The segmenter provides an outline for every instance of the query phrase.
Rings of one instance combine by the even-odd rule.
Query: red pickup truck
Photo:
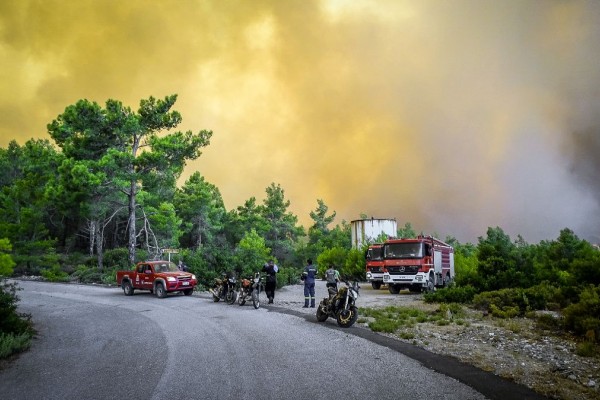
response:
[[[180,271],[174,263],[169,261],[147,261],[137,263],[134,269],[127,271],[116,271],[116,277],[117,285],[123,289],[125,295],[133,295],[134,290],[147,290],[156,294],[157,297],[162,298],[166,297],[168,292],[182,292],[186,295],[191,295],[197,283],[196,275],[186,272]]]

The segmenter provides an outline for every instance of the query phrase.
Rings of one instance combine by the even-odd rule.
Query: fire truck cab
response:
[[[390,239],[385,242],[382,249],[383,257],[383,282],[388,285],[389,293],[398,294],[401,289],[408,288],[411,292],[432,291],[437,287],[448,286],[454,277],[454,252],[452,247],[446,243],[430,236],[417,236],[416,238],[406,239]]]
[[[366,277],[367,281],[371,283],[373,289],[378,290],[380,289],[383,282],[383,275],[384,271],[383,266],[383,256],[382,254],[383,244],[379,243],[380,244],[373,244],[368,247],[366,255]]]

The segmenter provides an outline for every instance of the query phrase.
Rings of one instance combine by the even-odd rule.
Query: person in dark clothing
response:
[[[267,274],[265,287],[265,291],[267,295],[269,304],[273,303],[276,288],[277,284],[276,275],[278,271],[278,267],[273,260],[269,260],[269,262],[263,266],[263,271]]]
[[[304,293],[305,303],[303,309],[309,307],[309,301],[310,303],[310,307],[315,308],[315,281],[317,273],[317,268],[312,264],[312,260],[308,258],[306,268],[305,266],[303,274],[304,288]]]

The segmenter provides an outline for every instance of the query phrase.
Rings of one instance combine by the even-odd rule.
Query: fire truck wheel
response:
[[[388,288],[389,292],[392,294],[399,294],[400,290],[400,287],[396,285],[390,284],[389,283]]]
[[[444,278],[443,282],[444,286],[444,287],[448,287],[450,284],[452,280],[450,275],[448,272]]]
[[[435,288],[434,285],[434,279],[433,275],[430,275],[425,288],[425,292],[433,292]]]
[[[380,283],[382,282],[372,282],[371,285],[372,283],[372,287],[374,290],[378,290],[380,289],[382,284]]]

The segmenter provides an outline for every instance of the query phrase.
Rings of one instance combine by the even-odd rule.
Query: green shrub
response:
[[[523,292],[527,299],[529,308],[535,310],[544,310],[549,308],[551,304],[564,304],[565,300],[560,288],[553,286],[546,282],[524,289]]]
[[[520,315],[520,310],[518,306],[505,306],[501,308],[494,304],[490,304],[490,311],[492,315],[498,318],[503,318],[503,319],[516,317]]]
[[[0,359],[4,359],[8,357],[13,354],[21,352],[29,348],[31,343],[32,334],[29,332],[18,334],[12,334],[4,333],[0,332]]]
[[[473,304],[479,309],[489,311],[494,315],[503,318],[520,315],[524,315],[529,309],[529,301],[523,290],[519,288],[512,288],[508,289],[503,289],[495,291],[479,293],[473,297]]]
[[[535,320],[536,326],[539,329],[553,331],[557,331],[561,329],[562,325],[560,318],[553,315],[544,313],[545,314],[541,314],[534,316]]]
[[[593,337],[595,341],[599,341],[600,335],[600,286],[595,287],[591,285],[581,291],[578,303],[572,304],[565,308],[563,312],[565,328],[572,331],[579,336],[590,335],[589,331],[593,332]]]
[[[69,282],[69,276],[66,272],[62,271],[58,264],[48,269],[42,269],[40,272],[42,277],[46,280],[52,282]]]
[[[0,279],[0,333],[15,335],[17,336],[25,333],[32,334],[33,330],[30,319],[30,315],[24,314],[19,314],[17,311],[17,303],[19,299],[16,293],[19,289],[16,283],[9,283],[4,279]]]
[[[277,276],[277,287],[280,288],[287,285],[291,285],[295,284],[299,282],[301,273],[300,269],[292,267],[280,267]]]
[[[403,323],[399,320],[395,320],[387,318],[380,318],[368,324],[369,328],[375,332],[379,332],[392,333],[396,331]]]
[[[114,248],[116,249],[106,250],[103,255],[103,265],[107,268],[111,269],[115,268],[119,270],[128,270],[133,267],[129,261],[129,253],[127,248]]]
[[[433,292],[428,293],[424,294],[424,298],[425,302],[430,303],[438,302],[441,303],[471,303],[477,291],[472,285],[468,285],[466,286],[456,286],[445,288],[440,289]]]
[[[101,283],[102,281],[103,274],[98,271],[97,267],[93,267],[91,268],[81,264],[71,276],[77,280],[82,283]]]
[[[586,341],[577,344],[576,347],[575,353],[580,356],[585,357],[595,357],[598,355],[599,351],[598,346],[591,342]]]

